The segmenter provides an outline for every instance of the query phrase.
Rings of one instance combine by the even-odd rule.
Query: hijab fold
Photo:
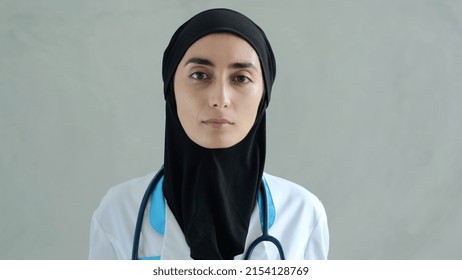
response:
[[[256,204],[257,194],[262,182],[266,150],[266,122],[265,111],[270,99],[270,94],[276,71],[275,59],[269,43],[263,31],[251,20],[238,12],[227,9],[211,9],[198,14],[183,24],[174,34],[164,53],[162,71],[166,104],[166,124],[164,166],[165,176],[163,188],[166,201],[184,234],[191,251],[190,256],[194,259],[233,259],[236,255],[243,254],[251,215]],[[180,61],[189,47],[199,39],[209,34],[222,32],[234,34],[247,41],[258,54],[262,67],[265,89],[254,124],[243,140],[229,148],[207,149],[193,142],[186,134],[178,118],[173,83],[173,77]]]

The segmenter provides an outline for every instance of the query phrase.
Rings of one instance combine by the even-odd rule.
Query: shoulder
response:
[[[140,202],[147,187],[154,176],[156,172],[152,172],[144,176],[135,178],[109,188],[94,213],[93,218],[98,221],[105,230],[114,230],[114,226],[116,228],[126,226],[131,227],[133,222],[136,218]]]
[[[325,215],[325,211],[322,203],[315,194],[311,192],[306,188],[300,185],[285,179],[266,173],[265,172],[264,176],[267,182],[271,192],[272,197],[274,201],[278,206],[286,209],[289,208],[311,212],[315,216],[314,219],[318,218],[322,215]]]
[[[147,187],[154,176],[155,171],[144,176],[132,179],[112,187],[107,192],[102,199],[98,207],[93,214],[90,232],[90,253],[89,255],[91,259],[130,259],[131,244],[140,202]]]
[[[267,173],[263,173],[265,178],[271,191],[279,195],[291,197],[291,198],[300,197],[306,200],[308,200],[316,204],[321,203],[317,196],[311,192],[306,188],[300,185],[285,179]]]
[[[151,180],[154,176],[155,172],[152,172],[144,176],[135,178],[134,178],[109,188],[105,195],[102,199],[98,210],[110,209],[115,210],[112,208],[124,208],[129,207],[133,204],[138,205],[145,191]]]
[[[276,211],[276,218],[273,227],[271,228],[272,234],[278,238],[283,246],[286,254],[286,259],[326,259],[329,248],[329,236],[326,213],[323,205],[316,195],[312,193],[307,189],[295,183],[269,174],[264,174],[268,184]]]

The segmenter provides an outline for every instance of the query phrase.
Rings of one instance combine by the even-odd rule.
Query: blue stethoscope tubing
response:
[[[245,254],[244,260],[249,260],[254,250],[258,244],[265,241],[270,242],[274,244],[278,250],[281,260],[285,260],[284,252],[281,244],[279,240],[268,233],[268,203],[267,194],[265,188],[262,183],[262,186],[259,191],[260,191],[262,200],[262,204],[264,208],[263,214],[262,229],[262,235],[253,241],[250,245]],[[133,243],[132,250],[132,260],[138,260],[138,254],[142,223],[144,217],[144,213],[146,209],[148,201],[159,181],[163,177],[164,173],[164,168],[162,167],[156,174],[148,186],[146,191],[140,204],[136,223]]]

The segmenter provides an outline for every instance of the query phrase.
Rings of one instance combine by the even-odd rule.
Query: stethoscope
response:
[[[263,208],[262,235],[253,241],[248,248],[245,254],[244,260],[249,260],[254,250],[258,244],[265,241],[270,242],[274,244],[278,250],[281,261],[285,259],[284,252],[281,244],[279,240],[272,236],[268,232],[268,203],[267,194],[265,188],[262,183],[262,186],[259,191],[261,195]],[[138,260],[138,255],[139,243],[140,239],[142,223],[147,204],[156,186],[164,174],[164,168],[162,167],[157,173],[149,184],[147,189],[140,204],[135,229],[133,245],[132,250],[132,260]]]

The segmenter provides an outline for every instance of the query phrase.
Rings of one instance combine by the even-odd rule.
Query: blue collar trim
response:
[[[160,256],[149,256],[147,257],[140,257],[139,260],[160,260]]]
[[[163,185],[164,177],[162,176],[154,189],[151,199],[149,218],[151,226],[153,227],[155,231],[164,236],[165,232],[166,210],[165,200],[164,198],[162,186]],[[263,175],[263,182],[267,196],[268,204],[268,228],[271,228],[275,220],[276,213],[271,193],[266,180]],[[259,211],[261,227],[263,227],[263,209],[265,208],[262,204],[262,199],[261,194],[259,191],[257,200]]]
[[[160,234],[164,237],[165,229],[166,210],[165,203],[162,185],[163,185],[164,177],[162,176],[154,189],[151,199],[150,212],[149,217],[151,226]]]
[[[275,220],[276,213],[272,197],[271,192],[268,186],[268,184],[265,177],[263,175],[263,182],[267,196],[268,204],[268,209],[267,207],[268,215],[268,228],[269,230],[272,226]],[[265,208],[262,201],[261,193],[259,191],[258,193],[258,197],[257,201],[259,209],[260,218],[261,228],[263,228],[263,211]]]

